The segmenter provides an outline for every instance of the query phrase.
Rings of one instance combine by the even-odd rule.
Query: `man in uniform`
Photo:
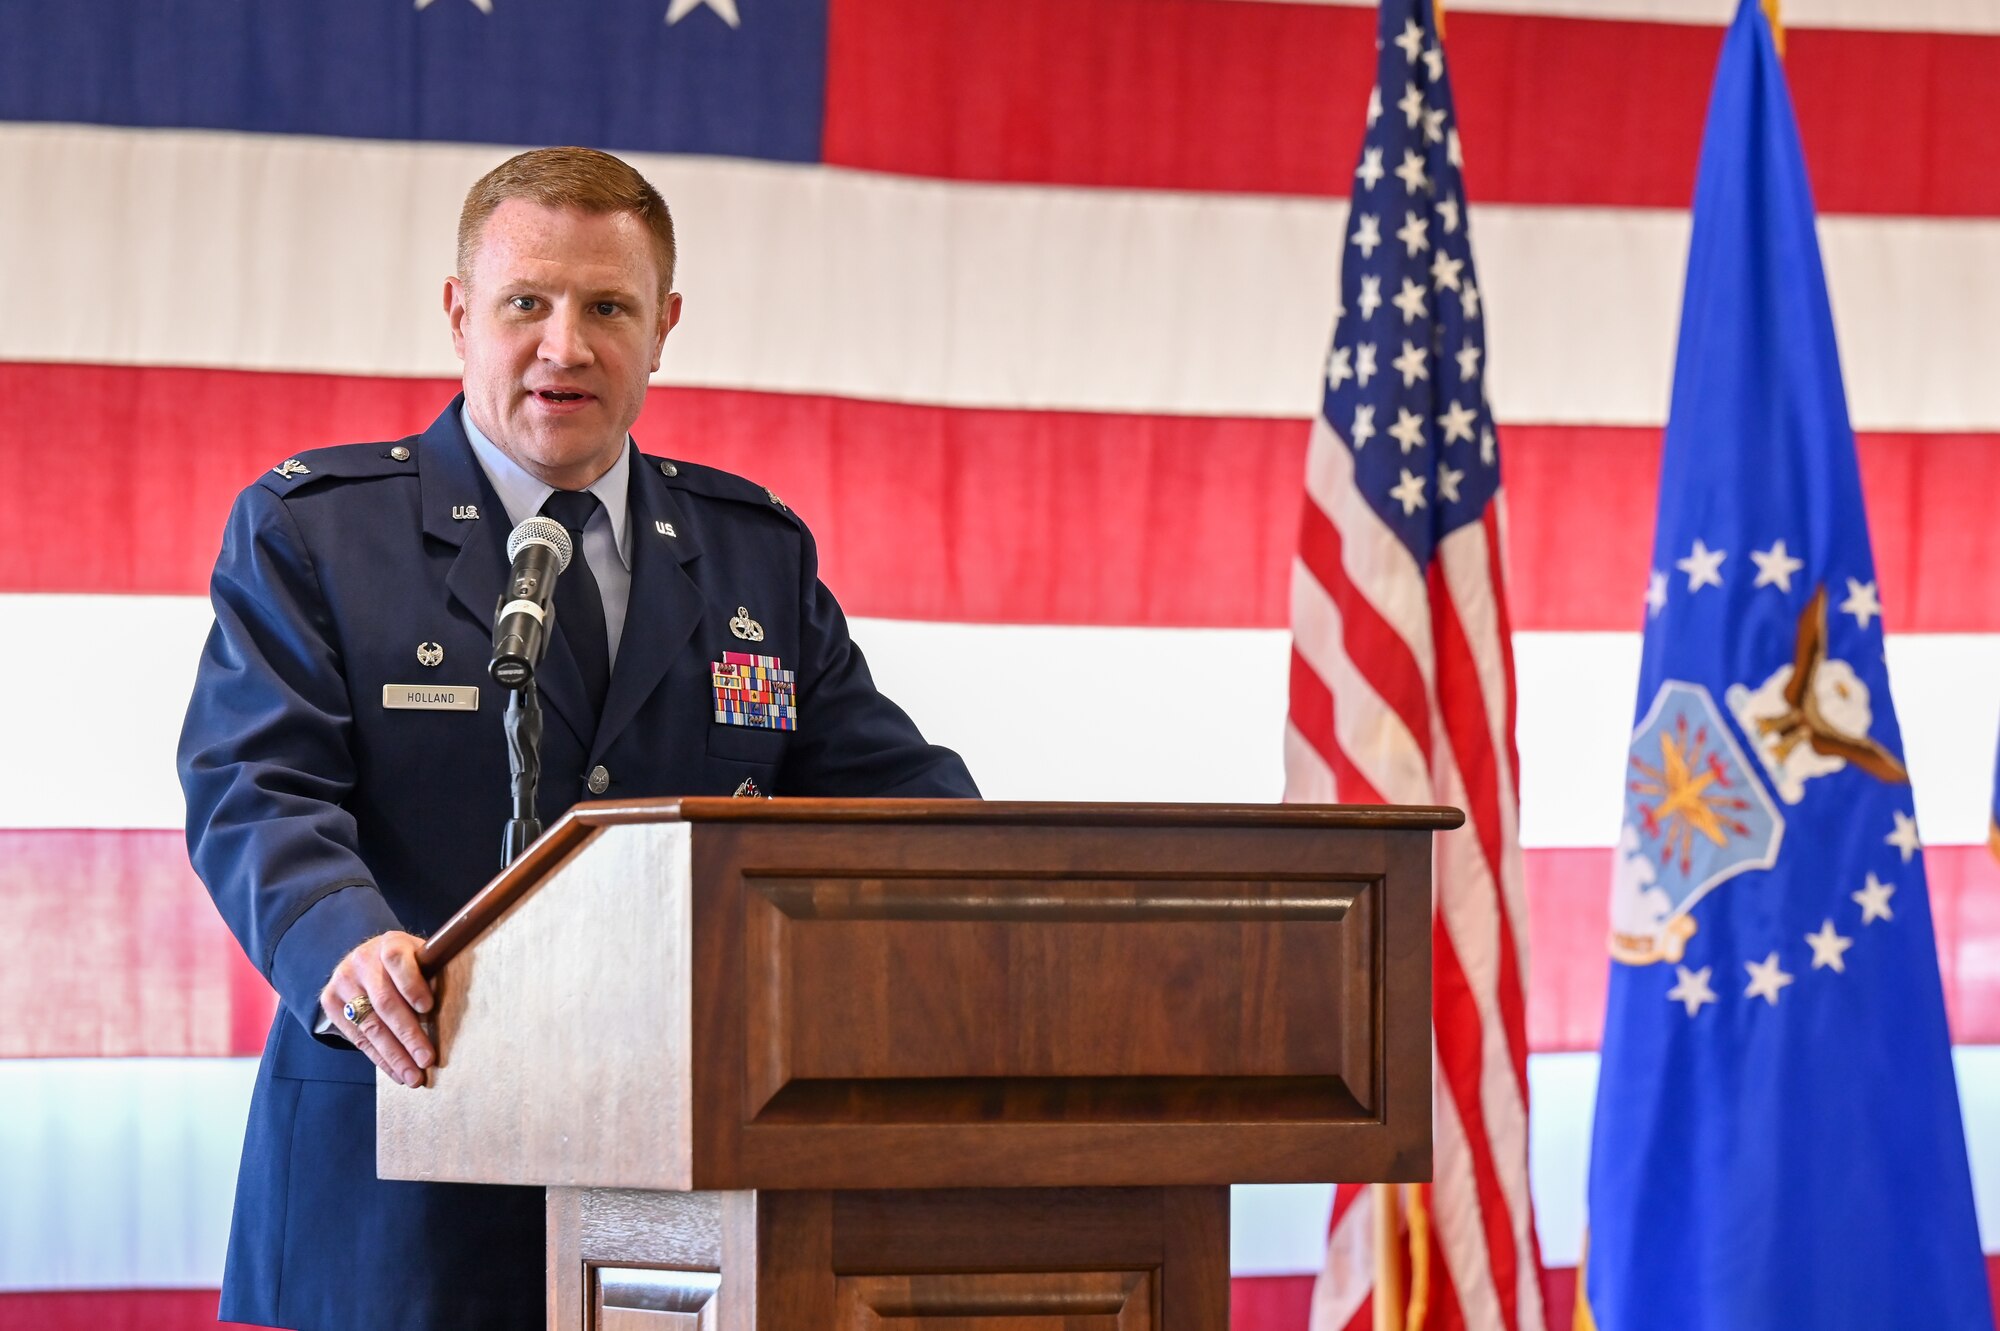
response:
[[[557,584],[555,629],[537,677],[545,710],[539,817],[551,822],[579,798],[675,795],[976,796],[958,756],[926,743],[907,716],[876,690],[839,607],[818,579],[815,546],[805,526],[768,490],[725,472],[642,454],[628,436],[679,311],[671,220],[660,196],[631,166],[600,152],[571,148],[522,153],[473,186],[460,221],[458,267],[444,298],[465,390],[421,436],[302,452],[265,472],[235,502],[211,584],[215,615],[179,749],[192,859],[227,922],[281,999],[255,1084],[224,1280],[223,1318],[298,1329],[530,1328],[543,1325],[543,1199],[538,1190],[377,1180],[373,1162],[376,1069],[415,1087],[436,1055],[418,1020],[432,1002],[414,948],[495,873],[509,810],[503,691],[484,678],[512,526],[540,512],[571,529],[576,554]],[[725,707],[712,672],[729,654],[759,658],[793,689],[793,709]],[[340,1038],[313,1038],[323,1016]]]

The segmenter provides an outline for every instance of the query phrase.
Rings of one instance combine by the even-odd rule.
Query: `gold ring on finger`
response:
[[[344,1018],[357,1027],[373,1013],[374,1009],[371,1000],[364,992],[349,998],[345,1003],[342,1010]]]

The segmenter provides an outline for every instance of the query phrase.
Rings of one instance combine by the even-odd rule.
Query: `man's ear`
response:
[[[464,323],[468,313],[469,292],[463,279],[455,275],[446,278],[443,290],[443,305],[450,327],[455,354],[462,362],[465,358],[464,333]]]
[[[679,321],[682,311],[683,298],[679,292],[669,292],[663,303],[651,363],[651,370],[657,372],[661,366],[664,341]]]

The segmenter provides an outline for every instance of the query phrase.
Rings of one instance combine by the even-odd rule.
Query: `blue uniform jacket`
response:
[[[506,577],[508,518],[463,438],[456,400],[421,437],[308,451],[259,477],[235,502],[211,584],[215,615],[178,750],[192,860],[228,924],[281,999],[257,1078],[239,1178],[222,1302],[223,1318],[298,1328],[540,1328],[543,1317],[543,1201],[536,1190],[378,1181],[374,1176],[373,1066],[357,1051],[313,1040],[320,989],[345,953],[383,930],[433,931],[497,871],[509,805],[503,691],[486,677],[494,610]],[[838,605],[820,581],[811,533],[771,492],[727,472],[638,454],[631,473],[632,581],[627,621],[601,719],[592,727],[575,662],[557,633],[538,674],[545,717],[539,813],[546,824],[583,797],[594,768],[609,775],[603,798],[734,793],[747,778],[765,795],[976,796],[959,757],[925,742],[908,716],[877,691]],[[709,667],[731,651],[773,657],[796,674],[796,731],[717,723]],[[403,685],[478,687],[477,711],[387,709],[383,689]],[[761,643],[731,633],[740,610],[763,626]]]

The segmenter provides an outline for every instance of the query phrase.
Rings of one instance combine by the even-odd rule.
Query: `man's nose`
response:
[[[570,367],[586,364],[592,359],[582,311],[567,304],[557,304],[544,322],[539,353],[542,360],[553,364]]]

